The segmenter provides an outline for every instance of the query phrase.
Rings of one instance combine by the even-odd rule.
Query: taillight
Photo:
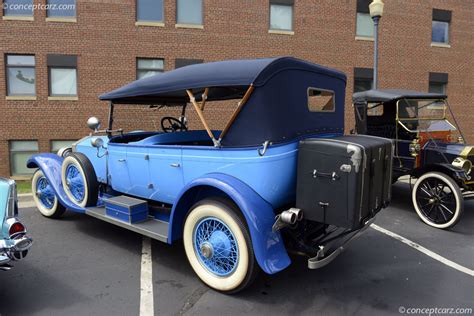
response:
[[[16,222],[12,224],[9,230],[9,233],[10,237],[11,237],[19,233],[25,232],[25,228],[24,225],[19,222]]]

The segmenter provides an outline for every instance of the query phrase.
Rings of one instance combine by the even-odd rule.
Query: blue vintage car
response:
[[[14,181],[9,179],[0,178],[0,270],[8,270],[12,268],[11,262],[14,261],[20,260],[26,256],[28,251],[32,244],[32,238],[28,236],[25,226],[20,221],[18,218],[18,210],[16,190],[16,185]]]
[[[320,268],[335,258],[347,242],[368,226],[371,219],[382,206],[378,198],[376,206],[364,216],[343,215],[355,218],[356,225],[349,229],[336,229],[324,221],[306,220],[301,209],[296,207],[297,167],[299,141],[310,138],[331,139],[342,135],[344,131],[344,107],[346,76],[341,72],[290,57],[266,59],[222,61],[188,66],[132,82],[99,98],[109,102],[108,127],[101,131],[99,119],[93,117],[87,122],[93,133],[55,155],[47,153],[32,156],[28,162],[28,168],[38,168],[33,177],[32,184],[38,209],[45,217],[58,218],[66,209],[86,214],[169,244],[182,239],[189,262],[199,277],[210,287],[223,292],[237,292],[251,283],[259,269],[271,274],[281,271],[291,263],[287,251],[290,246],[309,256],[308,267]],[[160,130],[127,132],[114,126],[114,113],[122,104],[128,107],[148,105],[149,111],[159,111],[162,107],[182,108],[180,117],[162,117]],[[204,111],[213,113],[213,101],[234,101],[235,111],[222,130],[211,130],[204,116]],[[339,167],[347,174],[357,172],[362,156],[358,148],[343,146],[349,163]],[[186,109],[190,105],[204,130],[189,130]],[[332,173],[332,178],[311,169],[310,179],[342,183],[342,176]],[[329,204],[321,202],[324,213]]]

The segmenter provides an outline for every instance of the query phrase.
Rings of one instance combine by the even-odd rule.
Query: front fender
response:
[[[228,196],[239,208],[244,216],[249,228],[255,256],[258,263],[262,270],[269,274],[273,274],[286,268],[291,262],[286,250],[280,232],[272,232],[272,226],[275,220],[275,216],[274,211],[270,204],[261,197],[247,185],[238,179],[228,175],[217,173],[212,173],[196,179],[187,184],[181,192],[171,212],[169,227],[168,242],[171,243],[175,240],[182,238],[183,228],[183,223],[190,208],[196,201],[197,194],[201,198],[205,196],[205,191],[208,190],[211,195],[220,192]]]
[[[54,191],[59,202],[66,208],[79,213],[84,213],[86,210],[78,206],[69,199],[66,194],[64,190],[62,185],[61,174],[63,158],[55,154],[47,153],[40,154],[34,155],[28,159],[27,164],[27,168],[40,168],[50,184]],[[31,189],[34,191],[34,188]]]
[[[415,177],[419,177],[425,173],[430,172],[439,172],[444,173],[453,178],[457,182],[461,184],[468,180],[469,177],[464,170],[461,169],[448,163],[436,163],[434,164],[430,164],[417,169],[410,174]]]

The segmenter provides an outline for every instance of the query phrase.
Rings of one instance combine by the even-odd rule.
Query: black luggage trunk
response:
[[[304,215],[306,219],[345,228],[354,229],[362,227],[365,221],[387,206],[391,198],[391,179],[393,148],[391,140],[377,137],[360,135],[354,136],[350,135],[329,139],[308,139],[300,142],[299,146],[296,206],[304,211]]]

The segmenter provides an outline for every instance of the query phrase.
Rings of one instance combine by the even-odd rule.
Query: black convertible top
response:
[[[420,99],[445,99],[448,97],[442,94],[422,92],[410,90],[392,89],[374,89],[361,92],[353,93],[353,99],[354,103],[359,102],[385,102],[397,100],[405,98]]]

